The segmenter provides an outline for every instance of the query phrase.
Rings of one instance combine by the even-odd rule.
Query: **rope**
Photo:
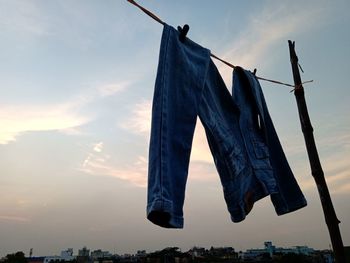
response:
[[[158,22],[163,25],[166,23],[161,20],[161,19],[151,12],[137,3],[133,0],[126,0],[130,3],[134,5],[140,9],[145,13]]]
[[[294,86],[294,90],[293,88],[290,92],[297,91],[295,90],[303,89],[303,86],[302,85],[304,84],[313,82],[313,80],[309,80],[309,81],[302,82],[301,84]]]
[[[294,88],[291,92],[295,90],[303,88],[302,85],[304,84],[313,82],[313,80],[306,81],[297,86],[279,81],[275,80],[273,80],[257,76],[256,77],[257,79],[270,82],[281,85],[283,85]],[[163,25],[165,25],[165,22],[164,22],[157,16],[145,8],[143,7],[133,0],[127,0],[127,1],[140,9],[149,16],[159,23]],[[210,56],[220,61],[230,67],[234,69],[236,66],[220,58],[212,53],[211,52]]]

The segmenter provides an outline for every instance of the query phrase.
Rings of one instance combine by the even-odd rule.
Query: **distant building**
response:
[[[91,262],[90,255],[90,250],[85,247],[84,247],[78,251],[78,256],[76,258],[78,263],[89,263]]]
[[[89,257],[90,255],[90,250],[85,247],[84,247],[78,251],[78,256],[83,257]]]
[[[295,246],[293,250],[293,252],[297,254],[310,255],[314,253],[316,251],[312,248],[310,248],[306,246]]]
[[[112,254],[111,253],[107,251],[103,251],[100,249],[96,250],[95,250],[91,252],[91,258],[95,260],[96,259],[101,259],[108,258],[112,257]]]
[[[73,248],[69,248],[66,250],[61,251],[61,256],[62,258],[69,257],[73,256]]]
[[[188,251],[188,252],[192,257],[193,258],[197,257],[201,257],[206,253],[206,249],[202,247],[193,247],[193,248]]]
[[[66,250],[61,251],[61,260],[67,261],[71,261],[75,259],[75,257],[73,255],[73,248],[69,248]]]
[[[275,247],[270,240],[266,242],[264,242],[264,248],[262,249],[248,249],[246,252],[242,253],[242,258],[245,259],[251,259],[256,258],[263,255],[268,255],[271,257],[276,254],[293,254],[310,255],[314,253],[315,252],[313,248],[310,248],[306,246],[297,246],[289,248]]]

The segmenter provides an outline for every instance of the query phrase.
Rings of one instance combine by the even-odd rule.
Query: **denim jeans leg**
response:
[[[155,224],[168,228],[183,228],[183,206],[185,195],[185,189],[193,137],[197,116],[198,102],[204,81],[210,56],[209,51],[188,39],[183,43],[179,41],[179,32],[169,25],[164,25],[161,43],[159,61],[152,108],[152,121],[149,154],[148,189],[147,218]]]

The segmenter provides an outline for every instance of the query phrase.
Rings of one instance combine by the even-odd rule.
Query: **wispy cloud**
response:
[[[86,134],[78,128],[80,127],[78,126],[76,127],[72,127],[64,129],[61,129],[60,132],[67,135],[72,136],[80,136]]]
[[[96,176],[111,176],[130,183],[135,186],[140,187],[146,187],[147,183],[148,169],[148,161],[146,157],[142,156],[138,156],[136,160],[133,164],[129,165],[118,166],[110,162],[109,159],[104,157],[97,154],[89,154],[88,156],[79,170],[86,173]],[[192,161],[189,168],[189,180],[200,181],[208,181],[219,180],[214,164],[211,164],[207,162],[196,161]]]
[[[213,164],[213,158],[210,151],[205,132],[204,128],[199,119],[198,118],[197,122],[194,135],[191,154],[191,162],[201,162],[209,164]]]
[[[350,157],[350,128],[347,114],[340,114],[336,116],[322,116],[327,122],[318,119],[319,123],[316,122],[315,127],[319,127],[314,133],[319,156],[329,190],[333,194],[349,194],[350,191],[345,191],[349,188],[350,182],[350,162],[348,161]],[[302,189],[306,191],[317,188],[314,180],[312,176],[305,144],[302,134],[297,135],[293,134],[288,134],[284,139],[285,151],[287,155],[291,160],[293,170],[299,181]]]
[[[313,5],[312,8],[297,8],[297,5],[291,2],[283,2],[269,1],[266,5],[258,14],[254,14],[245,28],[238,37],[232,43],[230,48],[224,53],[223,58],[224,58],[246,68],[254,69],[260,61],[266,54],[273,54],[273,49],[281,40],[285,41],[291,37],[296,33],[301,33],[306,31],[315,26],[320,26],[324,21],[324,17],[327,9],[325,5]],[[219,68],[226,82],[230,82],[231,75],[232,71],[229,67],[219,64]]]
[[[142,156],[138,156],[136,161],[132,164],[128,165],[118,166],[111,161],[109,155],[102,152],[102,147],[103,143],[101,142],[93,145],[92,150],[87,156],[79,170],[86,173],[97,176],[109,176],[117,178],[121,180],[126,181],[136,186],[141,187],[145,187],[147,182],[147,167],[148,163],[146,158]]]
[[[99,100],[103,100],[107,97],[113,96],[123,91],[132,82],[128,81],[118,81],[100,85],[95,85],[92,89],[84,91],[80,95],[73,99],[65,102],[46,105],[6,105],[0,106],[0,116],[1,120],[0,127],[0,144],[6,144],[12,141],[15,141],[18,136],[26,132],[45,131],[59,131],[68,135],[80,135],[84,134],[77,128],[87,123],[96,117],[91,115],[81,114],[81,110],[88,105]]]
[[[102,152],[103,146],[103,142],[98,142],[100,143],[96,143],[93,148],[94,151],[97,152]]]
[[[350,185],[350,163],[348,162],[348,158],[346,158],[342,157],[337,154],[331,158],[327,158],[324,163],[324,167],[326,180],[329,186],[330,192],[334,194],[345,194],[349,195],[350,191],[346,191],[346,189],[349,189]]]
[[[47,16],[43,13],[35,2],[30,1],[26,1],[26,2],[14,0],[14,1],[1,1],[0,20],[0,31],[5,32],[13,32],[18,35],[25,34],[29,34],[35,36],[40,36],[48,34],[47,21]]]
[[[80,171],[97,176],[111,176],[130,183],[133,185],[140,187],[144,187],[147,185],[148,167],[148,159],[144,156],[137,156],[134,162],[130,164],[122,164],[122,165],[114,163],[109,154],[106,154],[103,149],[104,142],[92,143],[91,148],[79,169]],[[204,129],[201,124],[198,123],[194,137],[194,141],[191,154],[191,161],[189,169],[189,176],[190,180],[207,181],[218,180],[217,174],[215,168],[209,148],[207,144]],[[145,131],[143,127],[137,131],[142,135],[148,134],[149,130]]]
[[[26,217],[19,216],[5,215],[0,215],[0,221],[8,221],[12,222],[25,223],[30,221],[30,219]]]
[[[79,114],[77,110],[79,108],[76,102],[70,102],[61,104],[40,106],[32,105],[22,105],[14,106],[10,105],[0,106],[0,119],[2,120],[0,124],[0,144],[6,144],[17,139],[16,137],[26,132],[37,131],[64,130],[80,126],[88,122],[90,118]]]
[[[348,149],[345,148],[345,150],[340,150],[339,152],[335,152],[320,159],[324,173],[329,190],[333,194],[349,194],[350,192],[345,190],[350,187],[350,164],[347,157],[349,154]],[[297,174],[303,175],[303,177],[300,181],[301,188],[306,191],[311,189],[315,189],[316,185],[312,176],[307,157],[305,155],[305,159],[302,166],[301,164],[297,170]]]
[[[219,175],[213,163],[204,162],[198,161],[191,161],[189,168],[189,172],[188,176],[189,180],[204,182],[208,182],[219,181]]]
[[[148,100],[144,100],[143,102],[137,103],[131,113],[131,115],[128,119],[128,120],[123,123],[120,124],[121,127],[131,132],[132,133],[148,136],[150,132],[151,126],[151,116],[152,102]]]
[[[326,169],[325,172],[325,176],[328,188],[331,194],[347,194],[347,196],[350,192],[346,190],[348,190],[350,186],[350,173],[349,171],[350,167],[348,167],[346,171],[341,172],[334,175],[330,175]],[[310,178],[306,179],[300,180],[300,185],[303,190],[306,191],[317,188],[316,184],[312,176],[311,177],[311,172],[308,172]]]
[[[98,91],[100,96],[105,97],[111,96],[124,90],[129,86],[131,85],[131,82],[129,81],[120,81],[122,82],[111,83],[105,84],[98,87]]]

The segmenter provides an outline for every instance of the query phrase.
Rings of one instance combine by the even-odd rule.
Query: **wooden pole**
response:
[[[339,227],[340,222],[337,218],[332,202],[319,158],[313,134],[313,127],[312,127],[308,112],[304,94],[304,90],[302,84],[298,66],[298,58],[295,51],[295,42],[288,40],[289,45],[290,57],[295,87],[294,94],[296,99],[301,127],[303,133],[312,174],[316,183],[320,198],[326,222],[330,236],[336,262],[339,263],[345,263],[345,256],[343,244]]]

